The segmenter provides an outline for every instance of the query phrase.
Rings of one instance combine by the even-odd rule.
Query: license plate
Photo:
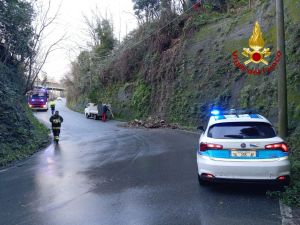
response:
[[[234,157],[256,157],[256,151],[231,151],[231,156]]]

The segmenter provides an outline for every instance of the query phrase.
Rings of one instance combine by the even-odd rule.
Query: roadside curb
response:
[[[280,210],[282,218],[282,225],[299,225],[300,223],[300,209],[293,209],[290,207],[286,205],[280,201],[279,202]]]
[[[292,209],[293,222],[295,225],[299,225],[300,223],[300,208],[295,208],[297,209]]]
[[[282,219],[282,225],[295,225],[293,221],[292,209],[288,206],[286,205],[281,201],[279,201],[280,211]]]

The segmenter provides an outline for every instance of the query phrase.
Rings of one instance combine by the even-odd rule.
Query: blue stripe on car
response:
[[[219,120],[226,119],[224,115],[220,115],[213,117],[216,119],[214,120]]]
[[[255,150],[256,152],[256,157],[232,157],[231,154],[231,150],[225,150],[227,149],[223,150],[208,150],[203,152],[199,152],[198,150],[198,153],[204,156],[207,156],[212,158],[229,159],[271,159],[284,157],[289,155],[288,154],[287,152],[283,152],[280,150]],[[243,150],[241,151],[245,151],[247,150]]]

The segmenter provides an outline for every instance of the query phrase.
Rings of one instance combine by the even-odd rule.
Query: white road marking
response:
[[[287,206],[280,201],[279,200],[280,211],[282,219],[282,225],[297,225],[293,222],[292,209],[288,206]]]

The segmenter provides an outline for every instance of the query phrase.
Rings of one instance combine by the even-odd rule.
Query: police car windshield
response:
[[[276,134],[273,128],[270,124],[262,122],[232,122],[228,123],[225,123],[215,124],[210,127],[208,133],[208,137],[218,139],[253,139],[272,138],[276,136]]]

